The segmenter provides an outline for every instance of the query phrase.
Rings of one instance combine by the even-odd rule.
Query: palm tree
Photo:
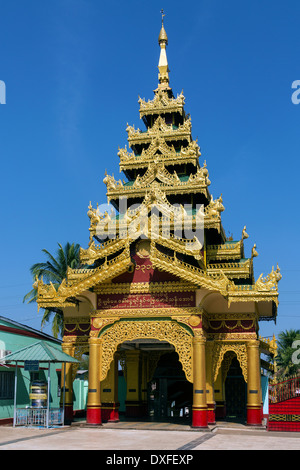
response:
[[[67,243],[63,249],[62,244],[58,244],[59,248],[55,257],[45,249],[42,250],[48,258],[47,262],[37,263],[30,267],[30,271],[34,279],[43,277],[43,281],[47,283],[52,282],[55,288],[58,288],[64,278],[66,278],[68,267],[76,268],[80,265],[79,254],[80,244]],[[50,307],[45,309],[41,323],[41,330],[53,317],[52,324],[52,330],[53,336],[57,338],[60,333],[62,336],[63,328],[63,311],[57,308],[52,308]],[[23,297],[23,302],[31,303],[37,301],[37,288],[34,288]]]
[[[290,329],[279,333],[278,338],[278,348],[277,352],[276,361],[278,368],[277,374],[279,379],[282,380],[286,379],[287,377],[295,374],[300,373],[300,365],[293,362],[292,357],[295,352],[295,342],[300,340],[300,330],[294,330]]]

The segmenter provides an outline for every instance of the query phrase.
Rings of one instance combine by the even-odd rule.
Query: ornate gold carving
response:
[[[230,260],[235,259],[239,259],[243,258],[243,244],[241,240],[236,242],[227,242],[223,244],[215,245],[207,245],[207,251],[206,255],[208,261],[212,260],[222,261],[230,259]]]
[[[154,307],[156,308],[143,308],[119,309],[115,308],[113,309],[109,309],[97,310],[96,313],[93,313],[93,317],[109,318],[114,317],[124,318],[131,317],[171,317],[189,316],[192,314],[200,314],[204,311],[198,307],[180,307],[160,308]]]
[[[167,165],[178,163],[179,160],[181,164],[188,163],[192,163],[197,166],[198,158],[200,155],[200,150],[197,141],[190,141],[187,147],[182,146],[178,152],[175,149],[174,145],[168,145],[164,137],[158,136],[153,138],[149,146],[145,151],[144,147],[141,154],[137,155],[133,152],[129,153],[126,147],[118,150],[118,155],[120,158],[120,170],[123,170],[137,168],[145,168],[155,161],[158,162],[162,162]]]
[[[159,90],[155,95],[153,100],[148,100],[147,102],[139,97],[138,101],[140,105],[140,117],[143,117],[144,115],[159,114],[178,112],[183,115],[183,107],[185,103],[185,99],[183,93],[182,93],[175,98],[169,98],[167,91]]]
[[[125,341],[141,338],[148,338],[157,339],[163,341],[167,341],[174,346],[188,381],[192,382],[192,335],[175,321],[162,321],[121,321],[115,323],[103,333],[101,337],[103,340],[101,380],[105,378],[118,345]]]
[[[175,238],[173,234],[170,233],[170,237],[164,237],[160,235],[155,239],[155,243],[166,247],[179,253],[186,254],[192,256],[199,261],[203,261],[203,256],[200,249],[204,248],[195,235],[193,239]]]
[[[193,327],[194,327],[198,326],[201,322],[201,318],[199,316],[195,315],[191,315],[188,319],[188,323]]]
[[[98,329],[102,328],[102,327],[104,324],[104,320],[98,317],[97,317],[93,319],[93,326]]]
[[[191,139],[191,118],[186,118],[185,121],[176,128],[172,125],[168,125],[165,120],[163,116],[158,116],[154,123],[152,127],[145,132],[141,132],[140,129],[135,129],[135,127],[127,124],[126,130],[128,134],[128,142],[130,147],[135,144],[149,144],[153,138],[162,135],[166,141],[170,140],[174,141],[179,140],[187,140],[189,143]]]
[[[94,291],[96,293],[100,293],[105,294],[109,293],[114,294],[145,293],[151,293],[174,292],[192,292],[196,290],[198,286],[182,281],[169,281],[165,282],[154,282],[122,283],[101,283],[95,286]]]
[[[222,376],[224,382],[225,380],[232,361],[236,354],[233,351],[229,351],[225,353],[221,367],[222,371]]]
[[[117,236],[115,239],[111,239],[105,242],[98,246],[96,246],[93,239],[88,248],[89,249],[84,249],[80,248],[80,260],[82,264],[93,264],[96,260],[104,258],[117,252],[125,248],[128,242],[126,239],[119,239]]]
[[[257,338],[257,334],[254,332],[250,332],[240,333],[242,332],[237,333],[233,332],[229,333],[225,332],[227,333],[208,333],[207,336],[209,338],[218,341],[245,341],[252,340]]]
[[[200,269],[177,259],[173,258],[158,251],[153,242],[151,252],[151,261],[154,266],[160,268],[177,276],[185,280],[210,290],[219,292],[225,296],[227,295],[230,282],[229,280],[222,271],[218,274],[214,275],[209,275]]]
[[[113,185],[107,186],[107,195],[109,200],[122,197],[140,197],[145,194],[146,190],[154,186],[165,192],[166,194],[195,193],[203,193],[208,198],[208,192],[207,188],[210,184],[208,177],[208,172],[206,168],[206,162],[202,168],[197,167],[197,171],[195,174],[191,174],[188,180],[181,180],[175,170],[172,174],[166,170],[164,162],[158,159],[158,157],[149,163],[147,171],[142,177],[138,175],[133,183],[120,186]],[[119,153],[124,160],[125,151],[120,150]],[[165,153],[169,159],[171,157],[169,153]],[[180,154],[186,155],[183,149]],[[172,158],[175,157],[174,152]],[[130,157],[127,155],[126,159]],[[178,156],[176,153],[176,159]],[[133,156],[129,158],[133,159]]]
[[[106,184],[107,188],[108,191],[113,190],[119,190],[123,188],[123,184],[121,180],[117,181],[115,179],[113,175],[111,176],[106,173],[108,172],[105,172],[105,176],[103,180],[104,183]]]
[[[150,240],[141,240],[139,241],[138,241],[135,248],[136,252],[137,255],[141,258],[149,258],[150,256]]]
[[[220,214],[224,211],[223,201],[222,196],[218,197],[220,198],[215,200],[214,201],[213,196],[211,196],[211,199],[208,205],[206,206],[205,211],[205,215],[209,218],[220,218]]]
[[[228,342],[220,343],[216,341],[214,345],[213,352],[213,362],[212,360],[213,368],[213,375],[214,383],[217,379],[217,376],[225,354],[228,351],[234,352],[236,355],[241,367],[245,381],[247,382],[247,348],[245,343],[233,342]]]
[[[222,263],[214,264],[207,264],[207,271],[210,275],[221,270],[231,279],[242,279],[240,278],[248,279],[252,277],[253,271],[252,259],[246,259],[239,262]]]
[[[255,290],[260,291],[258,292],[273,291],[277,291],[278,289],[278,283],[282,277],[281,272],[280,274],[280,269],[277,264],[277,268],[274,272],[274,267],[272,267],[272,270],[270,274],[269,274],[264,278],[262,277],[262,273],[260,276],[257,280],[255,284]]]
[[[68,285],[66,279],[64,279],[56,291],[52,283],[48,284],[44,284],[42,279],[38,279],[35,284],[38,290],[38,299],[37,301],[40,307],[52,306],[57,305],[61,305],[70,297],[74,297],[79,294],[102,281],[111,279],[127,270],[128,266],[131,262],[129,245],[128,242],[126,247],[121,254],[113,259],[108,261],[105,258],[105,262],[99,267],[95,269],[68,269],[68,276],[76,275],[78,280],[70,285]],[[74,306],[74,303],[70,305]]]

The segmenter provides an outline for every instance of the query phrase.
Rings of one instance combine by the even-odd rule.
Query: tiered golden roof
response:
[[[115,209],[115,214],[101,213],[90,204],[88,214],[90,221],[90,239],[89,248],[80,250],[81,262],[86,268],[68,271],[67,278],[57,290],[51,285],[44,284],[42,280],[37,280],[39,306],[44,307],[51,305],[70,305],[70,299],[87,289],[99,289],[99,285],[104,285],[119,274],[126,271],[133,266],[131,258],[131,245],[136,244],[136,238],[123,237],[129,221],[133,221],[143,209],[149,214],[153,204],[160,207],[162,213],[157,216],[159,229],[156,239],[151,239],[150,259],[153,266],[197,287],[220,293],[227,300],[229,305],[233,302],[267,302],[270,306],[262,316],[275,318],[278,301],[278,290],[277,285],[281,275],[278,267],[264,278],[254,279],[253,259],[257,254],[254,246],[250,259],[244,256],[244,240],[248,237],[245,226],[240,240],[234,241],[226,238],[222,225],[221,214],[224,210],[222,195],[215,200],[208,190],[210,183],[206,162],[199,164],[200,150],[197,140],[193,140],[191,118],[184,113],[185,98],[182,92],[175,98],[169,84],[169,69],[166,55],[167,35],[163,25],[158,39],[161,50],[159,65],[159,84],[154,93],[154,98],[148,101],[139,98],[139,114],[146,127],[145,132],[127,124],[129,152],[126,147],[118,151],[120,171],[124,172],[127,181],[116,181],[114,177],[106,174],[103,180],[107,188],[107,197]],[[197,216],[195,209],[197,205],[202,204],[204,208],[204,245],[192,251],[187,240],[175,234],[178,220],[169,214],[176,203],[179,207],[189,203],[191,210],[182,215],[194,228]],[[106,241],[97,235],[97,228],[100,222],[104,226],[113,220],[112,228],[117,231],[115,239]],[[126,196],[131,204],[135,203],[135,209],[129,207],[125,214],[118,214],[120,202]],[[164,222],[167,217],[170,229],[169,236],[165,236]],[[150,233],[148,225],[139,233],[143,235]]]

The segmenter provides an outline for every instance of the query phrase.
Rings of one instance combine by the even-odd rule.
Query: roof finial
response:
[[[168,38],[166,32],[164,28],[164,18],[165,14],[163,9],[161,10],[162,18],[162,25],[158,40],[161,49],[158,67],[159,69],[159,88],[165,88],[163,89],[169,88],[169,70],[166,52],[166,45],[168,45]]]
[[[164,44],[168,45],[168,40],[166,32],[164,28],[164,18],[165,14],[163,9],[161,10],[162,18],[162,27],[160,32],[158,41],[161,46],[162,43],[166,43]]]

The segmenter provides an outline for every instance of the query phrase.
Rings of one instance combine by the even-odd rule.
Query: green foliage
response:
[[[300,330],[287,330],[279,333],[277,343],[278,347],[276,361],[278,369],[276,376],[280,380],[284,380],[288,377],[296,374],[300,374],[300,365],[299,360],[295,360],[295,356],[300,357],[300,351],[297,356],[297,348],[299,351],[300,341]]]
[[[44,283],[52,283],[56,289],[57,289],[67,274],[68,266],[74,269],[80,266],[79,253],[80,245],[67,243],[64,248],[60,243],[55,257],[44,248],[42,251],[48,259],[44,262],[34,264],[30,269],[34,281],[38,278],[43,278]],[[41,329],[52,320],[52,335],[57,338],[59,334],[62,335],[63,329],[63,314],[62,310],[55,308],[46,308],[44,311],[41,323]],[[24,296],[23,301],[29,303],[36,302],[37,298],[37,289],[34,288]]]

